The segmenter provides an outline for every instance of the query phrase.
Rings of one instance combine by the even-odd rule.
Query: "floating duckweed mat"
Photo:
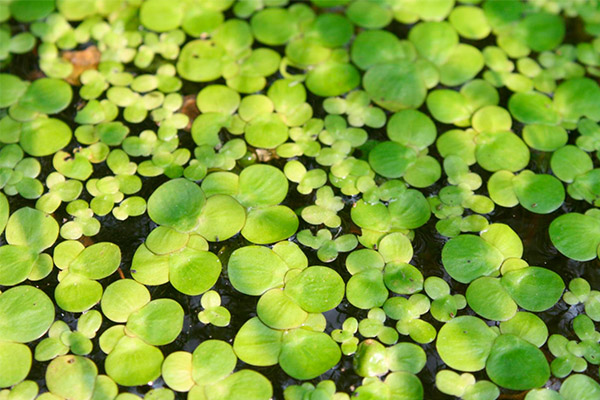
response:
[[[0,400],[269,400],[411,400],[460,398],[467,400],[600,400],[600,210],[600,3],[596,0],[310,0],[0,0]]]

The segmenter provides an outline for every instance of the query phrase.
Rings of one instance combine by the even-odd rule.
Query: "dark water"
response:
[[[548,236],[548,226],[553,219],[566,212],[583,211],[591,207],[587,204],[567,198],[563,206],[552,214],[544,215],[533,214],[520,207],[509,209],[498,207],[488,216],[489,221],[508,224],[519,235],[524,245],[524,258],[531,265],[543,266],[557,272],[566,283],[576,277],[583,277],[595,288],[600,288],[600,263],[597,259],[589,262],[576,262],[561,255],[552,245]],[[214,288],[221,295],[223,304],[232,314],[231,324],[223,329],[198,322],[197,314],[201,309],[199,296],[186,296],[175,290],[169,284],[149,288],[153,299],[166,297],[176,299],[185,310],[184,328],[175,342],[160,348],[165,355],[178,350],[193,351],[200,342],[213,338],[232,342],[239,328],[250,318],[256,316],[257,297],[243,295],[232,288],[227,278],[226,267]],[[156,225],[145,215],[118,221],[111,214],[99,218],[102,228],[98,235],[89,238],[90,242],[108,241],[118,245],[122,253],[121,271],[126,278],[131,278],[129,269],[134,252]],[[450,280],[441,263],[441,250],[447,239],[439,235],[435,228],[436,219],[432,218],[427,224],[415,231],[413,264],[419,268],[425,277],[438,275],[450,283],[453,293],[464,293],[467,286]],[[581,311],[581,306],[569,308],[562,300],[550,310],[537,314],[545,321],[551,334],[558,333],[575,340],[570,321]],[[434,385],[436,372],[445,367],[436,352],[434,343],[422,345],[427,354],[427,365],[419,375],[425,390],[425,399],[436,400],[452,398],[437,391]],[[335,381],[338,390],[350,393],[361,384],[362,378],[355,374],[352,367],[352,357],[344,356],[338,365],[312,382],[328,379]],[[238,369],[249,368],[261,372],[273,383],[274,399],[283,399],[283,389],[289,385],[301,383],[283,372],[279,366],[267,367],[253,367],[238,361]],[[39,75],[36,53],[15,56],[5,70],[27,80]],[[326,313],[327,333],[340,327],[347,317],[365,318],[367,311],[357,309],[344,300],[337,308]],[[228,240],[211,244],[210,250],[219,256],[224,266],[233,250],[250,243],[238,235]],[[294,209],[314,202],[314,195],[299,195],[293,183],[284,203]],[[548,173],[550,154],[533,151],[529,168],[538,173]],[[350,218],[350,208],[356,198],[343,196],[346,206],[340,213],[343,220],[341,233],[357,231]],[[94,342],[94,351],[90,356],[102,374],[105,355],[99,350],[98,336],[113,323],[105,320]],[[73,119],[78,108],[83,105],[75,90],[73,103],[56,117],[75,127]],[[168,178],[163,177],[143,178],[143,189],[137,194],[146,198]],[[581,24],[577,19],[569,19],[567,41],[573,43],[583,40]],[[45,392],[44,375],[48,363],[35,362],[28,378],[36,381]],[[49,277],[33,284],[43,290],[52,298],[57,281],[57,269]],[[347,281],[350,276],[345,268],[345,254],[341,254],[338,258],[327,265],[334,269]],[[308,99],[316,117],[322,118],[326,115],[321,105],[322,99],[308,93]],[[74,330],[79,315],[65,312],[56,307],[57,318],[67,322]],[[8,198],[12,211],[24,206],[34,206],[35,202],[16,197]],[[184,82],[182,95],[195,94],[207,84]],[[147,120],[140,124],[130,126],[132,136],[145,129],[157,129],[153,121]],[[153,388],[162,387],[164,383],[160,378],[153,385],[120,390],[142,394]],[[51,156],[40,158],[43,169],[39,178],[42,182],[52,169]],[[410,27],[394,22],[387,28],[404,39]],[[195,146],[189,133],[180,132],[180,146],[193,150]],[[94,166],[94,178],[112,174],[104,162]],[[367,129],[371,140],[386,140],[385,129]],[[311,265],[322,265],[313,249],[303,248]],[[447,184],[443,179],[423,191],[425,195],[432,195]],[[63,204],[54,215],[59,222],[70,219]],[[501,398],[523,398],[522,394],[503,389]],[[598,367],[590,365],[585,373],[598,381]],[[501,88],[501,106],[505,107],[510,92]],[[101,281],[104,287],[120,278],[118,273]],[[308,229],[315,231],[319,229],[300,220],[299,230]],[[479,48],[493,43],[493,38],[474,42]],[[427,315],[423,317],[438,329],[443,325]],[[303,157],[299,159],[308,166],[316,166],[314,160]],[[447,125],[438,124],[438,135],[453,127]],[[472,168],[486,180],[490,174],[476,167]],[[286,161],[275,159],[270,162],[281,168]],[[441,162],[441,158],[432,145],[430,153]],[[81,198],[89,201],[91,198],[84,189]],[[522,127],[517,124],[512,128],[519,134]],[[552,387],[556,388],[560,385],[558,380],[552,380]],[[486,379],[482,372],[475,374],[478,379]],[[67,151],[79,145],[73,140]],[[23,30],[23,26],[13,24],[14,30]],[[269,78],[269,83],[281,77],[275,75]],[[226,140],[230,137],[223,131],[221,139]],[[177,394],[176,399],[184,399],[186,394]],[[485,185],[477,193],[486,194]],[[5,244],[4,235],[0,235],[0,243]],[[467,307],[461,314],[472,313]],[[39,340],[30,344],[32,351]],[[362,157],[358,149],[354,156]],[[424,105],[420,110],[428,113]],[[274,48],[282,53],[284,48]],[[388,320],[391,327],[395,321]],[[410,339],[401,336],[401,341]],[[143,159],[132,159],[137,162]]]

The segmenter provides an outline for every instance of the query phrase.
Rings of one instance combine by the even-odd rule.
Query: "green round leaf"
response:
[[[382,306],[388,296],[388,291],[384,283],[383,275],[380,271],[373,269],[369,269],[351,277],[347,284],[346,295],[349,302],[357,308],[366,309]]]
[[[273,329],[290,329],[299,327],[307,320],[308,313],[304,310],[291,298],[282,289],[271,289],[262,295],[257,304],[256,308],[257,314],[263,323]]]
[[[199,345],[194,351],[192,357],[192,374],[194,382],[198,385],[207,385],[218,381],[229,375],[234,370],[237,360],[231,345],[220,340],[206,340]]]
[[[180,26],[184,16],[184,6],[177,1],[173,2],[169,0],[149,0],[141,4],[140,11],[140,21],[142,25],[148,29],[158,32],[166,32],[177,28]]]
[[[288,270],[288,266],[274,251],[269,248],[260,246],[248,246],[237,249],[232,253],[228,263],[228,275],[232,285],[237,290],[248,295],[260,295],[272,288],[282,285],[285,275]]]
[[[526,341],[516,336],[508,334],[509,335],[500,335],[495,341],[486,364],[486,371],[491,380],[498,385],[505,388],[513,390],[526,390],[542,386],[546,383],[550,376],[550,368],[543,353],[538,348]]]
[[[337,307],[344,297],[344,282],[338,273],[331,268],[318,266],[314,266],[305,269],[294,278],[287,282],[285,286],[285,293],[298,303],[306,312],[317,313],[325,312]]]
[[[512,95],[509,100],[508,107],[513,117],[521,122],[529,124],[545,124],[552,125],[557,124],[559,120],[559,116],[554,110],[551,99],[545,95],[535,92],[520,92]]]
[[[7,242],[14,245],[28,246],[32,251],[39,252],[51,246],[55,241],[58,235],[58,224],[52,216],[28,207],[23,207],[12,214],[8,220],[5,233]]]
[[[183,232],[188,232],[196,227],[202,208],[206,201],[204,194],[198,185],[185,179],[181,178],[168,181],[157,188],[149,198],[147,204],[149,217],[156,223],[170,227]]]
[[[553,176],[545,174],[535,174],[529,171],[524,171],[515,178],[512,182],[515,193],[521,205],[526,209],[532,212],[540,214],[545,214],[553,212],[561,206],[565,198],[565,191],[562,183]]]
[[[360,27],[373,29],[374,28],[383,28],[391,22],[392,18],[392,14],[390,9],[385,7],[383,3],[364,0],[358,0],[351,3],[346,10],[346,13],[349,19]]]
[[[370,96],[373,101],[385,109],[396,112],[408,108],[417,108],[421,106],[425,100],[427,90],[413,62],[404,61],[397,61],[397,62],[375,65],[368,70],[363,77],[363,87]]]
[[[319,96],[325,97],[338,96],[348,92],[357,87],[360,83],[360,75],[357,69],[352,65],[348,63],[336,62],[329,61],[321,64],[308,72],[306,82],[306,87],[313,93]]]
[[[6,286],[12,286],[22,282],[27,279],[31,272],[38,257],[38,255],[30,250],[27,246],[5,245],[0,247],[0,284]]]
[[[27,89],[27,84],[18,77],[14,75],[10,74],[2,73],[0,76],[0,85],[3,89],[0,95],[0,108],[6,108],[15,103],[20,99]],[[11,4],[19,3],[24,4],[29,3],[29,1],[21,1],[13,1]]]
[[[96,365],[89,359],[81,356],[65,355],[55,359],[48,365],[45,376],[46,380],[46,385],[52,394],[66,398],[71,398],[75,400],[83,400],[91,398],[93,393],[98,373]]]
[[[481,319],[471,316],[461,316],[453,319],[447,323],[439,330],[436,345],[437,351],[444,362],[450,367],[460,371],[468,371],[466,372],[479,371],[485,367],[486,361],[494,343],[496,335]]]
[[[352,43],[351,50],[351,58],[353,63],[363,70],[366,70],[375,65],[394,61],[398,59],[413,59],[416,55],[416,51],[411,43],[402,43],[395,35],[390,32],[382,30],[365,30],[358,34]]]
[[[7,290],[0,295],[0,341],[7,341],[21,343],[27,343],[37,339],[44,335],[54,320],[54,306],[52,302],[44,292],[31,286],[22,285]]]
[[[282,171],[270,165],[257,164],[246,168],[239,174],[239,194],[237,197],[241,204],[247,207],[274,205],[278,204],[285,199],[288,191],[288,182]]]
[[[82,312],[87,310],[92,307],[101,300],[103,289],[101,284],[94,280],[92,280],[77,274],[67,274],[59,283],[55,288],[54,294],[55,300],[59,307],[66,311],[73,312]]]
[[[465,234],[449,240],[444,246],[442,250],[442,260],[444,267],[452,278],[462,283],[468,283],[482,276],[489,275],[499,269],[504,258],[498,249],[487,242],[480,237],[473,235]]]
[[[600,120],[600,110],[597,104],[600,99],[600,87],[594,80],[587,78],[577,78],[575,79],[570,79],[562,83],[556,90],[554,97],[554,104],[557,111],[562,115],[565,120],[572,122],[578,121],[580,117],[584,116],[596,121]]]
[[[566,379],[561,386],[560,391],[561,396],[566,400],[592,400],[600,395],[600,385],[591,378],[585,375],[579,374],[574,374]]]
[[[525,40],[529,48],[534,51],[539,52],[552,50],[562,42],[565,34],[565,25],[563,19],[557,15],[545,12],[539,12],[528,15],[520,22],[525,32]]]
[[[594,217],[577,213],[569,213],[560,216],[551,222],[549,229],[549,233],[552,243],[561,253],[570,258],[579,261],[587,261],[596,258],[598,245],[600,244],[600,221]]]
[[[391,141],[397,142],[405,146],[413,147],[420,150],[425,148],[434,143],[437,135],[435,124],[427,115],[419,111],[413,110],[404,110],[392,115],[388,121],[387,128],[387,134]]]
[[[60,150],[69,144],[71,140],[72,134],[71,128],[67,124],[60,120],[52,118],[38,118],[34,120],[23,124],[20,139],[20,144],[24,151],[30,155],[38,157],[48,156]]]
[[[381,142],[372,149],[369,154],[369,162],[374,171],[386,178],[397,178],[402,176],[410,165],[416,161],[416,152],[412,149],[408,148],[401,144],[396,142]]]
[[[127,330],[131,332],[148,343],[156,346],[168,344],[175,340],[181,331],[183,324],[184,313],[182,307],[175,301],[171,299],[158,299],[150,302],[138,310],[132,313],[128,318],[126,326]]]
[[[421,22],[412,28],[409,33],[408,38],[415,46],[421,56],[437,65],[443,64],[448,58],[459,41],[458,35],[453,27],[447,22]]]
[[[391,201],[390,201],[388,206],[392,224],[395,228],[404,229],[415,229],[425,224],[429,219],[431,215],[431,211],[428,203],[423,194],[419,191],[412,189],[408,189]]]
[[[511,334],[519,337],[531,343],[537,347],[541,347],[546,341],[548,337],[548,329],[544,322],[539,317],[532,313],[526,312],[517,312],[514,317],[506,321],[500,322],[500,331],[504,334]]]
[[[140,339],[135,337],[123,336],[118,342],[115,347],[105,359],[105,368],[107,375],[113,379],[117,384],[125,386],[132,386],[145,385],[160,377],[161,367],[164,358],[161,351],[157,348],[145,343]]]
[[[293,16],[286,8],[277,8],[273,7],[262,10],[252,16],[250,23],[252,28],[252,32],[258,41],[268,45],[275,46],[285,44],[297,31],[297,26]]]
[[[236,354],[241,360],[251,365],[260,366],[268,366],[277,364],[279,355],[281,350],[281,344],[283,335],[283,331],[272,329],[263,324],[258,317],[250,318],[238,331],[233,342],[233,347]]]
[[[96,280],[104,278],[115,272],[119,266],[121,259],[121,253],[119,247],[113,243],[105,242],[96,243],[84,249],[69,265],[69,271],[79,274],[88,278]]]
[[[241,232],[242,236],[251,242],[257,244],[268,244],[287,239],[294,234],[297,230],[299,223],[297,216],[291,209],[285,206],[272,206],[261,208],[255,208],[248,213],[245,225]]]
[[[470,308],[479,315],[486,319],[498,321],[505,321],[513,317],[517,311],[517,306],[507,291],[502,285],[500,279],[488,277],[481,277],[472,282],[467,289],[466,294],[466,298]]]
[[[245,137],[248,144],[255,147],[269,149],[274,148],[285,142],[288,137],[288,128],[281,117],[277,114],[270,113],[257,116],[245,126]]]
[[[190,296],[200,295],[210,289],[218,281],[222,267],[219,258],[214,254],[208,251],[197,250],[190,248],[185,249],[171,255],[169,261],[170,265],[169,272],[169,279],[172,285],[180,292]]]
[[[249,400],[267,400],[272,398],[273,391],[272,386],[270,381],[258,372],[251,370],[241,370],[216,383],[210,387],[211,399],[218,400],[242,399]]]
[[[510,294],[519,306],[528,311],[541,312],[550,308],[559,301],[564,291],[565,285],[560,276],[554,272],[545,268],[535,267],[526,267],[526,268],[510,271],[502,277],[502,284]]]
[[[423,287],[423,276],[417,268],[407,263],[399,263],[393,262],[386,265],[384,272],[384,281],[387,288],[393,292],[399,294],[412,294],[421,291]]]
[[[223,59],[225,52],[221,46],[216,46],[214,42],[209,40],[195,40],[187,43],[181,50],[177,63],[177,72],[181,78],[195,82],[205,82],[214,80],[221,77],[223,69]]]
[[[138,310],[150,302],[150,294],[144,285],[130,279],[122,279],[114,282],[108,286],[104,292],[101,302],[102,313],[108,318],[115,322],[127,322],[127,318],[134,312]]]
[[[306,380],[315,378],[330,369],[338,363],[341,358],[341,352],[338,346],[329,335],[321,332],[315,332],[303,329],[297,329],[288,332],[284,335],[282,348],[279,358],[279,363],[281,367],[287,374],[296,379]]]
[[[49,78],[42,78],[34,81],[29,86],[19,101],[19,105],[36,112],[47,114],[56,114],[63,110],[70,104],[73,95],[71,86],[65,80]]]
[[[6,388],[15,385],[25,379],[29,373],[32,363],[31,350],[25,345],[20,343],[6,342],[0,342],[0,388]]]
[[[486,170],[494,172],[500,170],[506,170],[514,172],[525,168],[529,162],[530,155],[529,150],[523,141],[514,133],[505,131],[506,132],[489,133],[485,132],[478,135],[476,139],[477,146],[475,154],[478,164]]]

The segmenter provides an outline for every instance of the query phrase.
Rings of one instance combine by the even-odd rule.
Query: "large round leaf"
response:
[[[382,107],[392,111],[398,111],[408,108],[418,108],[425,100],[427,89],[414,64],[408,61],[396,61],[398,62],[375,65],[368,70],[363,77],[363,86],[373,101]]]
[[[258,372],[251,370],[244,369],[235,373],[207,388],[208,396],[208,400],[268,400],[272,398],[273,390],[270,381]]]
[[[600,384],[599,384],[591,378],[585,375],[579,374],[574,374],[566,379],[561,386],[560,393],[565,400],[593,400],[600,397]]]
[[[150,302],[150,294],[144,285],[130,279],[122,279],[114,282],[107,287],[102,297],[101,303],[102,313],[109,319],[115,322],[127,322],[127,318],[134,312],[138,310]]]
[[[600,220],[594,217],[577,213],[569,213],[560,216],[551,222],[549,229],[550,238],[554,246],[564,255],[572,259],[579,261],[587,261],[593,259],[597,256],[597,249],[600,242]]]
[[[78,274],[69,273],[63,278],[55,288],[54,294],[55,300],[59,307],[68,312],[82,312],[88,310],[101,300],[103,289],[102,285],[96,281],[87,278]]]
[[[0,295],[0,341],[9,341],[21,343],[27,343],[37,339],[44,335],[54,320],[54,305],[45,293],[38,289],[31,286],[22,285],[7,290]]]
[[[489,354],[492,348],[496,335],[481,319],[471,316],[461,316],[453,319],[447,323],[439,330],[436,345],[439,355],[446,364],[452,368],[461,371],[478,371],[484,368]]]
[[[329,62],[322,63],[308,72],[306,82],[306,86],[310,91],[318,96],[326,97],[333,96],[339,96],[357,87],[360,83],[360,75],[358,71],[352,64],[344,62]]]
[[[499,278],[481,277],[472,282],[467,289],[466,296],[469,306],[479,315],[489,320],[504,321],[513,317],[517,311],[517,306],[507,291],[502,285]]]
[[[169,299],[158,299],[152,301],[130,315],[126,325],[127,330],[131,332],[148,343],[156,346],[168,344],[175,340],[181,331],[183,324],[184,312],[181,306],[175,300]]]
[[[287,374],[296,379],[306,380],[315,378],[328,370],[337,364],[341,357],[341,352],[339,347],[327,333],[309,331],[304,329],[298,329],[287,332],[284,336],[282,349],[279,358],[279,363],[281,367]]]
[[[260,295],[272,288],[282,285],[285,274],[288,270],[288,266],[274,251],[267,247],[257,246],[247,246],[235,250],[231,255],[228,265],[228,275],[231,283],[236,290],[248,295]]]
[[[31,350],[26,345],[19,343],[0,341],[0,388],[4,388],[12,386],[20,382],[26,378],[29,373],[32,363],[32,359]]]
[[[121,253],[118,246],[109,242],[100,242],[92,245],[84,249],[69,266],[70,271],[79,274],[88,278],[97,280],[107,277],[118,269],[121,259]]]
[[[369,162],[374,171],[386,178],[398,178],[404,175],[405,172],[411,164],[415,162],[417,155],[414,150],[399,143],[389,141],[391,142],[382,142],[376,145],[369,153]]]
[[[198,233],[208,240],[216,242],[226,240],[238,233],[243,228],[246,218],[246,213],[244,208],[233,198],[227,195],[216,195],[209,197],[201,212],[199,220],[199,224],[196,230]]]
[[[14,75],[2,73],[0,76],[0,87],[4,88],[0,94],[0,108],[4,108],[8,107],[18,101],[19,99],[25,92],[27,88],[27,83],[23,81],[18,77]],[[24,4],[27,2],[20,0],[22,1],[15,1],[11,4],[18,3]]]
[[[12,214],[8,220],[5,233],[7,242],[14,245],[28,246],[33,252],[40,252],[54,244],[58,236],[59,229],[58,224],[52,216],[35,209],[27,207],[23,207]]]
[[[46,384],[51,393],[58,396],[75,400],[87,400],[92,396],[98,372],[96,365],[89,359],[85,357],[70,355],[65,355],[54,359],[48,366],[46,372]]]
[[[245,207],[251,207],[273,205],[278,204],[285,199],[288,191],[288,181],[282,171],[270,165],[257,164],[246,168],[239,174],[239,192],[238,199]]]
[[[289,207],[279,205],[253,209],[248,213],[246,223],[241,232],[242,236],[252,243],[259,244],[268,244],[287,239],[295,233],[296,233],[299,223],[297,216]]]
[[[207,251],[197,250],[190,248],[185,248],[184,250],[170,255],[169,260],[170,265],[169,272],[169,279],[172,285],[180,292],[190,296],[198,295],[203,293],[210,289],[217,281],[220,275],[222,268],[219,258],[214,254]]]
[[[498,385],[505,388],[513,390],[526,390],[542,386],[550,377],[550,368],[543,353],[537,347],[526,341],[516,336],[508,334],[509,335],[500,335],[495,341],[486,364],[486,371],[491,380]]]
[[[337,307],[344,297],[344,281],[336,271],[328,267],[314,266],[305,269],[298,275],[286,283],[284,292],[297,302],[306,312],[317,313],[325,312]]]
[[[508,170],[514,172],[522,169],[527,166],[530,156],[528,147],[518,136],[511,132],[503,132],[489,133],[485,132],[479,134],[476,139],[477,146],[475,155],[478,163],[481,167],[488,171]]]
[[[72,132],[70,127],[62,121],[54,118],[38,118],[32,121],[25,122],[22,127],[20,140],[20,144],[24,151],[30,155],[38,157],[48,156],[55,153],[68,145],[72,137]]]
[[[390,214],[392,226],[398,229],[415,229],[420,227],[428,221],[431,215],[431,209],[425,197],[419,190],[409,189],[394,198],[389,202],[388,207]]]
[[[181,178],[168,181],[157,188],[148,199],[148,213],[151,219],[158,224],[168,226],[180,231],[186,232],[192,230],[197,225],[201,210],[206,201],[204,194],[198,185],[186,179]]]
[[[0,247],[0,285],[7,286],[12,286],[25,281],[31,272],[38,257],[38,253],[32,252],[27,246],[5,245]]]
[[[233,347],[236,354],[239,359],[251,365],[258,366],[268,366],[277,364],[279,355],[281,350],[283,331],[272,329],[263,324],[258,317],[250,318],[238,331],[233,342]]]
[[[118,341],[115,347],[105,359],[105,368],[107,375],[120,385],[127,386],[134,386],[145,385],[153,381],[159,377],[161,372],[161,366],[164,358],[162,352],[157,348],[147,344],[139,338],[124,336]]]
[[[263,323],[273,329],[290,329],[299,327],[307,320],[308,313],[300,307],[297,303],[281,289],[271,289],[262,295],[257,304],[256,309],[258,316]]]
[[[170,0],[149,0],[141,4],[140,11],[140,23],[148,29],[158,32],[166,32],[178,28],[183,20],[184,14],[184,6],[177,1],[174,2]]]
[[[454,238],[448,241],[444,246],[442,250],[442,260],[444,267],[452,278],[462,283],[468,283],[479,277],[489,275],[499,269],[504,258],[498,249],[490,244],[480,237],[474,235],[466,234]]]
[[[376,269],[369,269],[356,274],[351,277],[347,284],[347,300],[354,306],[361,309],[368,309],[382,306],[388,296],[388,291],[384,283],[384,278],[382,272]]]
[[[565,285],[561,277],[557,274],[549,269],[537,267],[527,267],[525,268],[511,271],[505,274],[502,278],[502,284],[510,294],[519,306],[528,311],[541,312],[550,308],[559,301],[564,291]]]
[[[565,191],[562,183],[553,176],[545,174],[535,174],[530,171],[524,171],[512,181],[515,193],[521,205],[526,209],[532,212],[540,214],[545,214],[553,212],[561,206],[565,198]]]
[[[67,82],[61,79],[46,78],[42,78],[33,81],[19,101],[19,105],[37,112],[45,114],[55,114],[65,109],[71,101],[72,97],[72,88]]]
[[[230,344],[220,340],[206,340],[199,345],[194,351],[192,357],[192,374],[194,382],[198,385],[207,385],[220,380],[232,373],[236,365],[237,358]]]

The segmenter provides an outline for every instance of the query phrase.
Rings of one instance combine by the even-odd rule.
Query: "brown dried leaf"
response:
[[[279,157],[277,154],[275,149],[255,149],[255,151],[257,158],[260,162],[267,162],[273,159],[279,159]]]
[[[191,132],[191,127],[195,119],[200,113],[199,109],[197,108],[196,101],[196,95],[186,95],[183,99],[183,103],[180,112],[188,116],[189,120],[188,125],[183,129],[188,132]]]
[[[78,51],[66,51],[62,53],[62,58],[65,60],[70,62],[73,66],[73,71],[66,79],[66,81],[73,85],[80,85],[79,78],[84,71],[92,69],[96,69],[100,61],[101,54],[96,46],[90,46],[85,49]]]

